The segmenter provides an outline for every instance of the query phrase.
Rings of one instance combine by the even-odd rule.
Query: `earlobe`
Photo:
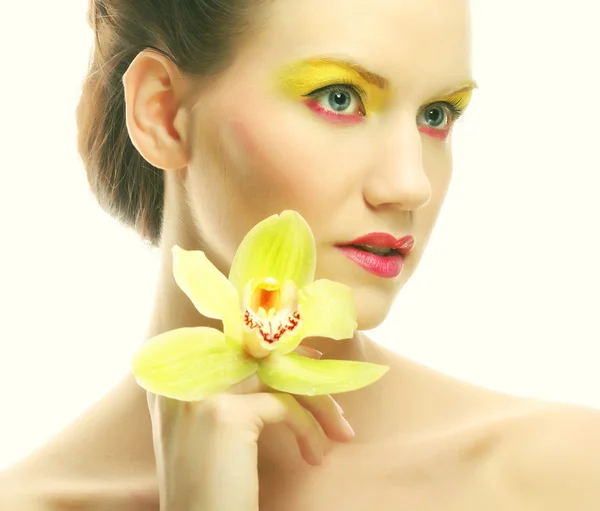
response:
[[[184,81],[181,73],[168,58],[154,51],[145,50],[136,56],[123,77],[123,84],[125,97],[126,125],[133,144],[143,157],[152,165],[163,170],[176,170],[185,167],[189,161],[189,153],[187,145],[187,115],[184,98]]]

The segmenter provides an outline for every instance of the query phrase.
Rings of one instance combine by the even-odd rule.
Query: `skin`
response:
[[[268,10],[265,27],[242,46],[230,68],[216,80],[198,82],[183,76],[170,61],[152,52],[141,52],[124,77],[128,129],[134,145],[149,162],[165,170],[166,193],[164,234],[161,244],[163,263],[147,337],[182,326],[221,326],[199,315],[173,281],[170,249],[174,244],[204,251],[225,274],[244,234],[261,219],[288,208],[300,212],[314,231],[318,254],[317,278],[329,278],[349,285],[356,303],[359,330],[369,330],[383,322],[398,292],[412,275],[424,251],[443,202],[452,174],[451,134],[444,137],[421,116],[423,109],[444,98],[466,105],[469,93],[448,97],[448,92],[462,88],[472,80],[469,7],[465,0],[276,1]],[[390,373],[371,387],[336,397],[357,436],[349,444],[322,438],[326,462],[320,467],[307,466],[284,428],[266,427],[259,440],[261,510],[331,509],[364,510],[377,501],[379,510],[413,509],[466,510],[494,509],[595,510],[600,504],[600,420],[593,410],[507,396],[454,380],[387,351],[359,332],[349,340],[307,339],[303,344],[323,352],[323,358],[361,360],[390,365]],[[128,378],[61,436],[4,475],[7,488],[28,488],[28,500],[13,491],[14,509],[36,509],[32,494],[62,510],[79,501],[99,509],[157,509],[158,496],[151,430],[145,393]],[[334,245],[374,231],[414,235],[417,244],[398,279],[383,279],[369,274],[335,250]],[[304,95],[330,78],[359,81],[369,97],[362,107],[355,97],[344,120],[330,113],[327,93],[306,104]],[[353,68],[330,59],[349,61],[385,78],[386,83],[370,84]]]

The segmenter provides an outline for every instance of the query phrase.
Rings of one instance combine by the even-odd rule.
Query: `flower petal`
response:
[[[284,356],[278,356],[274,354],[261,362],[258,371],[259,378],[267,385],[276,390],[292,394],[312,396],[316,395],[333,394],[351,391],[368,386],[378,380],[388,371],[389,367],[365,362],[333,360],[317,360],[301,356],[294,353],[290,353]]]
[[[357,327],[356,316],[351,289],[346,285],[325,279],[321,279],[306,286],[298,292],[298,305],[301,318],[301,322],[298,331],[285,335],[277,344],[275,352],[282,355],[292,352],[304,338],[318,336],[337,340],[351,338]]]
[[[225,334],[229,337],[235,339],[240,339],[242,320],[240,299],[236,290],[231,283],[208,259],[202,251],[187,251],[175,245],[172,249],[173,261],[173,270],[175,281],[182,290],[190,299],[198,311],[206,317],[223,320]]]
[[[135,356],[132,365],[132,371],[141,387],[153,393],[184,401],[200,401],[214,394],[225,390],[255,373],[258,366],[256,361],[248,357],[240,346],[226,339],[225,335],[219,331],[208,327],[187,327],[166,332],[155,337],[146,342]]]
[[[278,215],[273,215],[257,224],[244,238],[235,255],[231,268],[229,279],[240,294],[248,281],[252,279],[263,280],[269,277],[276,279],[281,286],[287,280],[293,280],[299,288],[313,282],[316,264],[316,251],[314,238],[311,229],[301,215],[294,211],[287,210]]]

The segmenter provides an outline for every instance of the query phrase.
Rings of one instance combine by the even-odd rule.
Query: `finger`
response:
[[[309,464],[318,465],[322,463],[323,452],[320,440],[319,425],[313,416],[297,402],[292,395],[281,393],[256,393],[247,395],[219,394],[208,399],[197,409],[203,420],[208,421],[210,428],[217,429],[221,431],[235,431],[244,430],[251,431],[257,440],[265,424],[283,424],[291,430],[295,437],[302,456]]]
[[[301,455],[309,464],[318,465],[322,464],[323,453],[318,422],[310,412],[301,406],[293,395],[281,393],[263,392],[244,395],[238,395],[227,393],[215,395],[200,403],[193,403],[195,406],[189,410],[198,414],[201,421],[208,425],[208,429],[212,431],[238,431],[242,430],[251,431],[256,441],[265,424],[283,424],[289,428],[295,436]]]
[[[268,393],[251,396],[255,401],[256,409],[260,411],[260,416],[265,424],[274,424],[282,422],[290,429],[295,436],[302,456],[310,465],[321,465],[323,460],[323,452],[320,440],[318,426],[314,419],[307,410],[303,408],[292,395],[281,393]]]
[[[343,410],[331,396],[327,395],[321,396],[296,396],[296,400],[306,409],[311,413],[320,425],[326,435],[332,440],[346,442],[353,438],[355,434],[347,420],[343,416]]]

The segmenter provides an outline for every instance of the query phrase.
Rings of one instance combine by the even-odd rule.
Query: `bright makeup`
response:
[[[371,72],[360,66],[346,61],[323,57],[301,60],[284,67],[277,75],[280,87],[286,96],[303,102],[311,110],[327,121],[338,124],[355,124],[363,121],[370,115],[384,112],[391,102],[392,90],[388,81],[381,76]],[[454,123],[463,113],[470,101],[473,89],[477,87],[476,83],[470,80],[450,92],[440,94],[424,103],[417,116],[418,129],[422,133],[440,140],[446,139]],[[431,113],[442,121],[439,125],[432,125]]]
[[[286,67],[279,73],[278,78],[285,94],[292,98],[304,100],[309,108],[328,117],[335,122],[340,117],[357,118],[380,112],[385,108],[390,93],[387,82],[377,75],[371,73],[356,65],[343,61],[327,58],[318,58],[298,61]],[[353,114],[344,113],[340,115],[320,107],[317,96],[323,96],[330,92],[343,92],[354,93],[360,104],[359,112]],[[346,124],[352,119],[345,119]]]
[[[404,263],[405,258],[412,250],[414,246],[414,239],[411,235],[404,236],[398,239],[391,235],[386,233],[372,233],[360,237],[348,243],[336,246],[336,249],[370,273],[383,278],[395,278],[401,273]]]
[[[436,109],[442,110],[445,120],[445,124],[441,127],[425,125],[420,125],[418,130],[422,133],[437,139],[442,140],[446,139],[453,125],[464,112],[470,102],[472,96],[472,92],[478,85],[473,81],[469,81],[455,90],[432,99],[428,102],[426,107],[419,112],[418,118]]]

